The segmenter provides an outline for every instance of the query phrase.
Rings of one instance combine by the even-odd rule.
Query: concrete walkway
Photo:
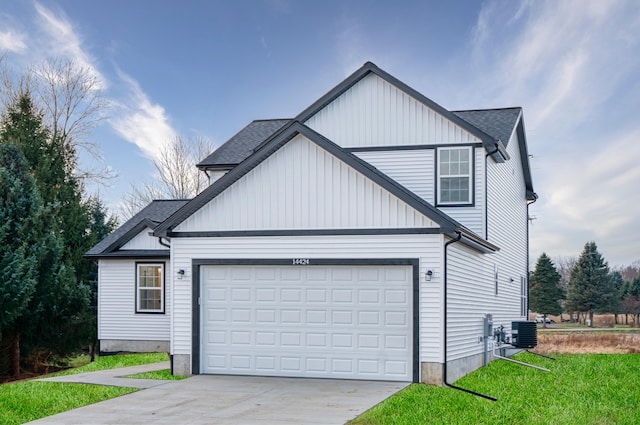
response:
[[[168,361],[123,368],[106,370],[47,378],[38,379],[38,381],[77,383],[103,385],[136,388],[143,389],[165,384],[173,381],[130,378],[126,378],[126,376],[166,369],[171,368]]]
[[[139,372],[143,367],[113,370],[109,373],[96,372],[42,380],[49,381],[65,378],[65,382],[76,382],[144,388],[140,391],[31,422],[38,425],[99,424],[177,424],[200,425],[210,424],[231,425],[291,425],[295,424],[324,425],[342,425],[405,387],[408,383],[394,382],[234,376],[214,375],[199,375],[180,381],[154,381],[150,384],[121,376]]]

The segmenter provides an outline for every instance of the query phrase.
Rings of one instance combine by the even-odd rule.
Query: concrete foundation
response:
[[[447,380],[450,384],[484,365],[484,358],[482,353],[470,356],[460,359],[449,361],[447,367]],[[421,364],[421,382],[426,384],[440,386],[444,386],[443,375],[443,371],[444,367],[443,363],[426,362]],[[489,361],[493,360],[492,356],[489,354]]]
[[[449,383],[452,383],[469,373],[483,366],[484,361],[484,357],[482,353],[478,354],[455,360],[449,361],[447,367],[447,379]],[[493,360],[491,355],[489,361]]]
[[[130,352],[135,353],[158,352],[169,352],[169,341],[159,341],[137,340],[100,340],[100,352]]]
[[[172,367],[171,367],[173,375],[184,376],[188,376],[192,375],[190,355],[186,354],[173,354],[171,357],[172,363]]]

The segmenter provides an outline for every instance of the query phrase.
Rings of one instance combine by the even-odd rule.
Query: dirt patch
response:
[[[575,333],[573,334],[538,334],[538,345],[535,351],[548,354],[627,354],[640,353],[640,334],[627,334]]]

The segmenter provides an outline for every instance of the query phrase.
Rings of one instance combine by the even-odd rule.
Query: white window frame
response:
[[[473,205],[473,197],[474,181],[473,177],[474,165],[474,150],[472,146],[452,146],[447,147],[441,147],[437,149],[437,185],[437,205],[448,206],[466,206]],[[441,167],[442,153],[446,151],[462,151],[464,150],[468,152],[468,172],[466,173],[449,174],[443,175]],[[468,192],[466,201],[442,201],[442,190],[443,186],[442,181],[447,178],[464,178],[468,178]]]
[[[165,311],[165,262],[137,262],[135,270],[135,300],[136,313],[144,313],[163,314]],[[151,267],[160,269],[159,277],[160,281],[159,287],[145,287],[141,286],[141,267]],[[141,307],[141,302],[143,298],[141,295],[142,291],[159,291],[160,304],[159,308],[154,308],[150,309]]]

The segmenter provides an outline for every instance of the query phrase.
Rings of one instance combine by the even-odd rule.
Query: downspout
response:
[[[485,164],[484,171],[485,177],[484,182],[485,190],[484,194],[485,198],[485,240],[489,240],[488,235],[488,165],[488,157],[498,152],[499,151],[499,147],[498,143],[494,143],[495,149],[489,152],[485,155]]]
[[[461,240],[463,234],[459,231],[456,231],[457,237],[445,243],[444,248],[444,277],[443,281],[444,293],[444,300],[443,304],[444,308],[444,350],[443,381],[445,386],[465,392],[488,399],[493,401],[497,401],[497,399],[491,396],[480,393],[454,385],[448,382],[447,373],[447,297],[447,282],[448,278],[447,267],[447,250],[448,246]]]
[[[529,228],[530,224],[529,217],[529,206],[536,202],[538,200],[538,196],[534,192],[534,199],[527,203],[526,213],[527,215],[526,238],[527,253],[526,256],[526,273],[527,271],[526,280],[527,303],[526,308],[526,319],[529,320],[529,300],[530,292],[529,294],[530,288],[529,282],[530,274],[530,267],[529,232]]]
[[[173,353],[172,355],[169,351],[170,365],[170,374],[172,375],[174,374],[174,370]],[[168,248],[171,248],[170,244],[163,242],[163,238],[162,237],[158,237],[158,243]],[[173,286],[174,285],[170,286],[173,287]]]

